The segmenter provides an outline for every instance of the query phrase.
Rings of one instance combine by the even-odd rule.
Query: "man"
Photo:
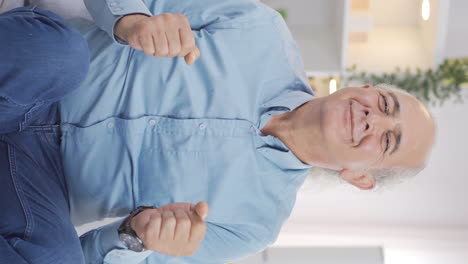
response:
[[[111,38],[94,25],[81,25],[80,30],[88,41],[92,59],[89,73],[82,86],[59,103],[62,135],[61,149],[71,214],[74,224],[109,216],[122,216],[141,205],[159,207],[154,209],[141,208],[123,220],[89,232],[80,238],[87,263],[225,263],[259,251],[274,242],[281,227],[293,207],[296,193],[312,165],[337,170],[343,179],[362,189],[371,189],[377,184],[373,172],[391,169],[416,169],[422,167],[433,140],[433,123],[424,107],[411,96],[400,92],[372,88],[368,86],[344,89],[328,97],[314,99],[303,72],[301,61],[289,32],[278,14],[256,2],[239,0],[171,1],[167,0],[151,1],[146,5],[139,1],[86,1],[98,27],[107,31]],[[180,56],[184,58],[155,58],[150,55],[162,57]],[[150,250],[139,252],[143,246]],[[132,45],[119,45],[115,41]]]

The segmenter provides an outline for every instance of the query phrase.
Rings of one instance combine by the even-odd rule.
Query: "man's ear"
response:
[[[342,179],[360,189],[365,190],[369,190],[373,189],[376,185],[376,181],[372,174],[366,171],[356,171],[348,169],[342,169],[339,174],[341,178]]]

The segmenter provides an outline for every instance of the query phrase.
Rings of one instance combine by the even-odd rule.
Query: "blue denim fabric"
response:
[[[22,130],[32,122],[34,116],[48,108],[53,102],[57,101],[79,85],[84,78],[87,71],[89,62],[86,42],[82,38],[77,32],[67,27],[61,18],[50,12],[33,7],[14,9],[0,15],[0,107],[0,133],[4,133]]]
[[[78,237],[70,219],[66,185],[64,180],[60,150],[59,116],[55,102],[79,86],[85,75],[88,67],[88,59],[87,46],[78,33],[68,28],[60,18],[52,13],[32,7],[15,9],[0,15],[0,196],[0,263],[10,264],[37,263],[84,263],[83,255]]]

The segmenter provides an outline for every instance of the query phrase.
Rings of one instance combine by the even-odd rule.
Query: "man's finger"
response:
[[[194,207],[194,204],[189,203],[185,202],[176,202],[178,203],[173,203],[164,205],[159,208],[162,211],[169,210],[174,211],[178,209],[183,210],[186,212],[187,212],[191,211]]]
[[[196,44],[193,32],[190,30],[185,29],[181,28],[179,31],[181,47],[181,52],[177,56],[184,57],[192,51],[194,50]]]
[[[199,202],[194,206],[192,212],[188,215],[191,219],[192,226],[190,234],[190,240],[193,241],[199,241],[203,240],[204,237],[206,232],[206,224],[204,221],[205,217],[207,216],[209,212],[209,208],[207,203],[205,202]]]
[[[144,236],[141,240],[148,240],[150,241],[159,240],[161,229],[162,219],[162,215],[158,212],[154,212],[150,217],[150,218],[146,227],[146,231]]]
[[[177,57],[181,50],[181,46],[179,32],[178,30],[169,30],[167,31],[166,32],[166,36],[169,50],[168,57]]]
[[[155,51],[156,49],[154,56],[159,57],[167,57],[168,55],[168,44],[165,32],[157,32],[153,34],[153,42],[155,46]]]
[[[139,41],[142,47],[145,54],[148,55],[154,55],[155,51],[155,49],[153,41],[151,35],[147,34],[144,34],[140,36]]]
[[[175,210],[174,214],[177,220],[176,225],[174,237],[174,240],[183,241],[183,242],[187,242],[190,236],[191,223],[191,219],[185,211],[178,209],[179,210]]]
[[[142,212],[132,219],[131,224],[132,229],[136,232],[138,236],[142,235],[146,230],[146,226],[148,223],[152,214],[158,211],[158,209],[147,209]]]
[[[175,229],[176,225],[176,219],[174,213],[171,211],[167,210],[162,213],[162,218],[161,229],[159,238],[163,241],[172,241],[174,238]]]
[[[195,212],[191,212],[189,215],[191,222],[190,236],[189,240],[196,243],[197,244],[202,241],[206,233],[206,224],[200,216]]]

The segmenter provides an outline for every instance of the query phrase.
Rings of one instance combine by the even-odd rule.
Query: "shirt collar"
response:
[[[304,163],[297,158],[278,138],[268,135],[264,135],[259,131],[263,142],[262,146],[257,148],[266,158],[270,160],[282,169],[289,169],[293,170],[308,169],[313,166]],[[259,127],[258,125],[259,130],[268,122],[272,115],[283,113],[287,111],[291,111],[314,98],[314,96],[308,93],[301,91],[293,91],[281,95],[261,105],[261,113]]]
[[[262,103],[262,108],[268,110],[268,108],[277,107],[283,107],[287,109],[287,111],[291,111],[303,104],[313,99],[314,97],[312,94],[301,91],[291,91],[287,93],[276,97],[269,101],[263,104]]]
[[[261,129],[264,127],[271,117],[273,115],[279,114],[283,113],[287,111],[292,111],[303,104],[313,99],[314,97],[313,95],[302,91],[294,91],[284,94],[280,95],[265,103],[261,105],[260,114],[261,112],[258,128]]]
[[[265,145],[256,149],[261,153],[268,159],[282,169],[287,170],[296,170],[309,169],[313,166],[304,163],[297,158],[288,148],[282,149],[278,149],[271,146]]]

